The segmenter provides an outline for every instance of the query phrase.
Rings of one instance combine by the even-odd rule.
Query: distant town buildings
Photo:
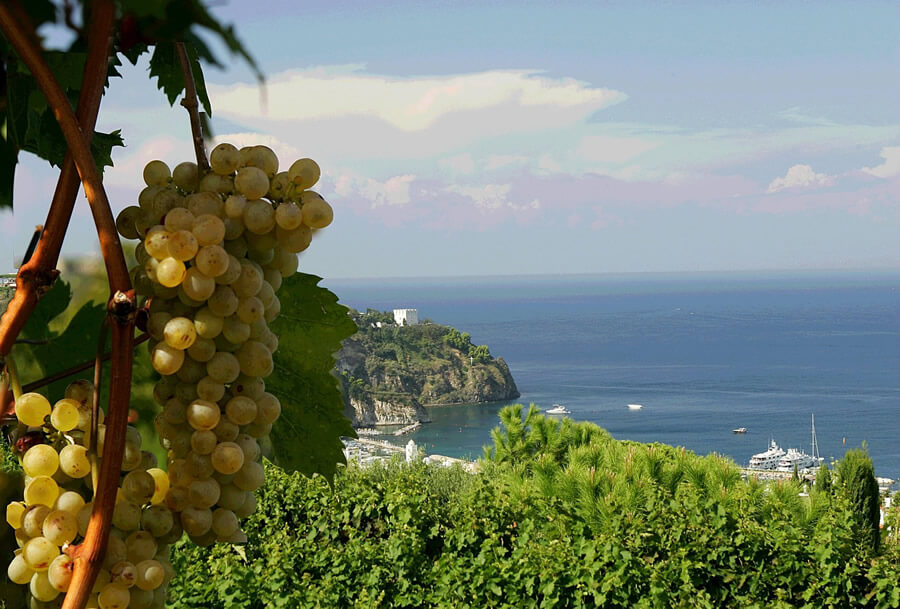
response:
[[[417,309],[394,309],[393,312],[395,323],[400,326],[409,325],[418,325],[418,316]]]

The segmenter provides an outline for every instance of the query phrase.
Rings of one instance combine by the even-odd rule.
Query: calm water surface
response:
[[[836,458],[865,441],[880,475],[900,478],[900,274],[809,273],[798,275],[587,276],[392,280],[332,280],[324,282],[348,306],[361,309],[418,308],[419,316],[469,332],[475,344],[486,344],[508,363],[522,395],[517,402],[548,408],[554,403],[566,404],[575,419],[595,422],[619,438],[684,446],[699,453],[720,452],[744,464],[753,453],[764,451],[771,436],[783,447],[810,448],[810,417],[814,413],[821,455]],[[432,423],[409,436],[430,452],[458,456],[480,456],[503,404],[431,408]],[[627,410],[627,403],[642,403],[642,411]],[[730,433],[735,427],[748,427],[746,435]]]

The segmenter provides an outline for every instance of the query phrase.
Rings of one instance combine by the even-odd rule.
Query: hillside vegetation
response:
[[[453,328],[428,322],[419,325],[397,326],[390,314],[370,310],[366,313],[353,315],[360,331],[345,341],[338,357],[338,367],[341,372],[354,419],[358,424],[401,423],[427,419],[427,415],[421,406],[488,402],[515,399],[519,393],[505,360],[491,356],[488,345],[474,345],[469,335]]]
[[[838,481],[827,489],[808,491],[795,482],[764,484],[742,481],[734,463],[717,456],[700,457],[683,449],[618,441],[594,424],[552,420],[520,406],[504,408],[478,475],[421,464],[388,463],[362,469],[352,466],[338,472],[332,489],[323,479],[289,475],[269,466],[267,486],[259,492],[259,510],[244,527],[250,537],[248,546],[205,549],[180,544],[175,554],[179,576],[173,583],[173,608],[388,607],[432,608],[539,607],[751,608],[900,607],[900,548],[895,537],[885,539],[877,551],[852,506],[852,492]]]

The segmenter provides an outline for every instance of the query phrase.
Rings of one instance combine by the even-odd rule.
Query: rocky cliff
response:
[[[390,323],[387,316],[371,313],[355,316],[360,332],[346,340],[338,356],[338,364],[347,397],[348,414],[357,426],[402,424],[418,421],[427,422],[428,416],[422,405],[441,405],[491,402],[518,398],[519,393],[508,367],[502,358],[492,358],[487,346],[472,344],[469,336],[452,328],[431,323],[401,327]]]

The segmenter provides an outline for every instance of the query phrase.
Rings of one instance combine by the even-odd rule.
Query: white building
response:
[[[394,309],[393,312],[394,319],[396,324],[401,326],[406,325],[418,325],[418,318],[417,309]]]

